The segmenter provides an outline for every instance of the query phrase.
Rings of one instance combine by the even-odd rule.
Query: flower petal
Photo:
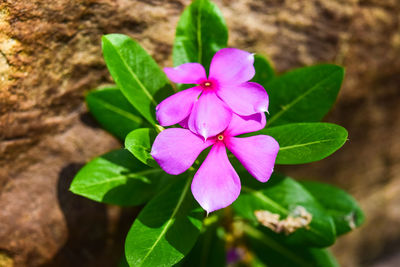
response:
[[[190,115],[188,116],[180,122],[179,123],[180,126],[186,129],[190,129],[189,128],[188,124],[189,118]]]
[[[227,86],[221,86],[217,92],[217,95],[236,113],[242,115],[250,115],[256,113],[263,112],[267,112],[269,102],[268,95],[266,91],[260,84],[252,82],[247,82],[239,85]]]
[[[214,92],[203,92],[203,94],[199,97],[198,101],[194,104],[191,114],[189,118],[189,129],[198,134],[202,136],[206,139],[209,137],[214,136],[220,133],[225,130],[228,125],[230,121],[232,116],[232,112],[226,105],[223,101],[218,98]]]
[[[169,126],[178,123],[183,120],[189,115],[192,110],[193,105],[196,101],[201,92],[201,87],[197,86],[197,87],[190,88],[179,92],[167,98],[160,103],[156,108],[156,117],[161,126]]]
[[[218,51],[214,56],[211,62],[210,67],[210,73],[209,78],[214,79],[218,81],[220,85],[229,84],[240,84],[249,81],[255,74],[255,70],[253,65],[254,61],[254,55],[245,51],[234,48],[225,48]]]
[[[175,175],[182,173],[188,169],[194,162],[202,150],[203,150],[214,143],[210,140],[205,142],[202,138],[192,133],[190,130],[178,128],[170,128],[161,132],[156,138],[153,144],[151,154],[156,161],[164,171],[170,174]]]
[[[266,117],[264,113],[258,113],[248,116],[241,116],[234,113],[233,113],[231,122],[230,123],[225,132],[226,133],[231,136],[235,136],[246,133],[254,132],[260,130],[264,128],[266,124]]]
[[[168,78],[172,81],[176,83],[191,84],[199,84],[201,80],[203,80],[207,78],[206,73],[204,68],[201,64],[197,63],[185,63],[173,68],[164,68],[164,71]]]
[[[240,188],[241,188],[239,176],[233,168],[228,159],[225,146],[220,143],[213,146],[208,155],[195,175],[191,187],[192,192],[194,197],[197,201],[208,213],[229,206],[232,202],[236,200],[240,193]]]
[[[270,177],[273,171],[275,160],[279,150],[279,145],[275,139],[270,136],[264,135],[251,136],[253,137],[239,138],[231,137],[226,143],[228,148],[238,159],[249,172],[252,175],[258,180],[262,182],[266,182]]]

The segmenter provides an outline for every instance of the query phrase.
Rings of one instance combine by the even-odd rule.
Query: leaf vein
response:
[[[296,148],[301,147],[317,144],[328,142],[334,141],[338,139],[326,139],[324,140],[319,140],[311,142],[298,144],[287,146],[282,147],[281,146],[280,151],[283,150]]]
[[[137,76],[132,70],[124,58],[120,53],[118,49],[117,49],[111,44],[111,45],[118,55],[126,68],[131,75],[145,94],[155,106],[157,103],[151,94],[148,90],[143,84]],[[110,41],[107,40],[107,41],[111,43]]]
[[[96,101],[100,102],[105,108],[118,114],[126,118],[139,124],[142,123],[142,119],[124,110],[114,106],[99,98],[96,98]]]
[[[154,249],[159,242],[160,242],[161,238],[165,235],[167,231],[170,227],[173,222],[174,222],[175,218],[174,218],[179,210],[187,193],[191,181],[189,178],[188,181],[185,186],[180,196],[176,206],[173,211],[173,212],[168,220],[168,221],[164,228],[152,246],[143,258],[141,263],[145,262],[145,261]]]
[[[281,110],[269,119],[269,123],[270,125],[284,113],[291,108],[298,102],[305,97],[314,91],[322,84],[327,80],[329,79],[339,71],[338,69],[337,71],[335,71],[329,75],[324,79],[316,84],[308,90],[299,96],[287,105],[284,106]]]
[[[201,24],[202,14],[202,8],[203,2],[204,1],[200,0],[198,12],[197,23],[197,35],[198,53],[198,61],[201,65],[202,63],[202,41],[201,28],[202,22]]]

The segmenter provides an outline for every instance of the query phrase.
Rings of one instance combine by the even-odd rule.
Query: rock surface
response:
[[[102,34],[117,32],[127,34],[137,39],[163,67],[171,64],[171,49],[177,20],[188,0],[53,0],[3,0],[0,5],[0,207],[0,266],[113,266],[120,256],[123,237],[136,212],[98,204],[74,195],[67,190],[74,173],[90,158],[120,146],[114,138],[99,128],[87,112],[83,100],[84,92],[99,85],[112,82],[102,60],[100,40]],[[338,185],[354,194],[366,212],[368,220],[362,228],[339,240],[334,250],[343,266],[364,266],[376,264],[387,257],[395,259],[394,255],[400,246],[400,181],[400,105],[400,2],[393,0],[313,0],[309,1],[291,0],[244,0],[236,1],[221,0],[215,1],[222,10],[230,29],[230,45],[251,51],[268,54],[280,72],[296,67],[322,62],[333,62],[347,66],[346,78],[336,106],[327,119],[349,129],[349,140],[342,150],[324,161],[305,166],[284,168],[294,177],[317,179]]]

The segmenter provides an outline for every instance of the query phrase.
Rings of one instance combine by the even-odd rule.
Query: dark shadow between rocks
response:
[[[69,189],[71,183],[74,177],[84,164],[78,163],[69,163],[60,171],[57,189],[57,193],[59,204],[64,215],[68,233],[68,238],[66,242],[50,262],[46,263],[41,267],[113,267],[118,265],[123,255],[124,245],[125,238],[129,229],[141,208],[139,207],[132,207],[120,209],[114,206],[109,208],[104,204],[93,201],[74,194]]]
[[[79,163],[70,163],[60,170],[57,191],[59,205],[64,215],[68,233],[68,240],[51,261],[43,266],[49,267],[52,266],[62,267],[73,266],[115,266],[109,259],[104,258],[104,254],[107,244],[107,229],[108,223],[107,219],[106,206],[76,195],[69,191],[69,187],[72,180],[75,175],[83,165]],[[100,257],[104,260],[99,261]]]
[[[91,128],[98,129],[102,127],[99,124],[90,112],[85,112],[80,115],[80,121],[87,126]]]

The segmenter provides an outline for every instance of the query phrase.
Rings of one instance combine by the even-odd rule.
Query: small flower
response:
[[[229,249],[228,250],[226,253],[226,261],[228,266],[236,266],[240,261],[246,257],[246,250],[242,247],[233,247]]]
[[[232,119],[226,130],[222,131],[214,137],[205,141],[199,136],[187,129],[177,128],[170,128],[163,131],[157,136],[152,148],[151,154],[161,167],[165,171],[170,174],[177,175],[187,170],[194,162],[200,153],[209,146],[213,147],[193,178],[191,189],[194,196],[198,202],[208,213],[228,206],[239,196],[241,187],[240,180],[238,175],[230,163],[226,151],[226,147],[233,153],[249,172],[252,175],[261,182],[266,182],[271,176],[275,162],[276,157],[279,150],[279,145],[274,138],[266,135],[261,135],[239,138],[234,136],[259,130],[264,128],[266,121],[264,113],[259,113],[249,116],[241,116],[233,114]]]
[[[268,108],[268,96],[264,88],[259,84],[252,82],[248,82],[255,74],[253,54],[234,48],[225,48],[218,51],[214,56],[210,65],[210,73],[208,77],[205,70],[201,64],[197,63],[186,63],[174,68],[164,68],[164,71],[170,80],[177,83],[190,84],[197,84],[197,86],[179,92],[169,97],[160,103],[156,108],[156,115],[157,119],[162,126],[170,126],[181,122],[185,120],[190,130],[202,136],[206,139],[223,131],[228,125],[232,117],[232,111],[240,115],[246,116],[261,112],[266,112]]]

